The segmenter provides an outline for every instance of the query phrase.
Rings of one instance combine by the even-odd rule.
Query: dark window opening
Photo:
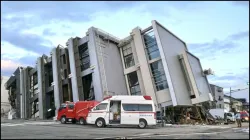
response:
[[[37,72],[33,75],[34,84],[35,86],[38,82],[38,77]]]
[[[158,91],[168,88],[167,80],[166,77],[165,72],[163,68],[163,66],[161,60],[154,62],[150,64],[151,69],[152,73],[152,74],[156,88],[157,92]]]
[[[63,64],[66,64],[66,55],[65,54],[61,57],[63,57]]]
[[[64,85],[63,88],[63,102],[69,101],[69,96],[68,89],[68,85]]]
[[[80,61],[81,71],[83,71],[89,68],[90,66],[90,61],[88,47],[88,43],[83,43],[85,44],[81,45],[78,47],[79,51],[79,57]]]
[[[53,81],[53,72],[52,67],[49,67],[48,70],[48,78],[49,86],[51,86],[51,84]]]
[[[125,68],[128,68],[135,65],[134,59],[131,46],[129,45],[127,45],[122,48],[124,60],[125,66]]]
[[[83,90],[84,96],[84,100],[93,100],[95,99],[94,95],[94,91],[92,78],[92,74],[89,74],[83,77],[82,78]]]
[[[131,94],[132,95],[140,95],[141,93],[141,92],[138,79],[136,70],[135,72],[130,73],[127,75],[128,79],[129,86]]]
[[[64,79],[67,79],[68,73],[67,75],[67,71],[68,70],[64,69]]]

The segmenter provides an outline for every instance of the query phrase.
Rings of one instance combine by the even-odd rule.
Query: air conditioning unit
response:
[[[214,73],[211,68],[208,69],[203,71],[203,74],[206,75],[214,75]]]

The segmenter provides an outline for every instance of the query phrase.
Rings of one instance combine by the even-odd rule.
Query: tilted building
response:
[[[48,118],[53,115],[48,112],[55,112],[60,106],[60,104],[66,101],[93,100],[101,101],[105,97],[112,95],[151,95],[158,110],[162,107],[177,106],[190,106],[211,100],[211,90],[208,81],[206,77],[208,73],[204,72],[201,66],[199,59],[189,52],[185,43],[155,20],[153,20],[151,26],[143,30],[138,27],[134,28],[128,37],[120,39],[95,27],[89,28],[85,37],[79,38],[80,37],[69,38],[66,44],[66,48],[60,45],[52,50],[50,58],[44,55],[38,58],[36,68],[38,89],[36,93],[38,100],[39,118],[44,119]],[[18,94],[18,102],[22,101],[20,94]],[[16,86],[23,86],[17,84]]]

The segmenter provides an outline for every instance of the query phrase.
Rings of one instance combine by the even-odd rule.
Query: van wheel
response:
[[[100,128],[105,126],[105,122],[104,119],[97,119],[95,125]]]
[[[64,124],[66,123],[66,117],[64,116],[62,116],[60,120],[61,123]]]
[[[138,124],[139,128],[141,128],[142,129],[146,127],[147,126],[147,122],[143,119],[140,119],[139,122],[139,126]]]
[[[80,118],[79,123],[79,124],[84,125],[86,124],[86,122],[84,118]]]

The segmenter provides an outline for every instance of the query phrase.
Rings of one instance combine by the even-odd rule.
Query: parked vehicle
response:
[[[222,120],[226,123],[234,123],[236,120],[234,114],[235,113],[229,112],[228,112],[224,109],[210,109],[209,112],[214,118],[218,120]]]
[[[61,104],[61,105],[58,111],[57,120],[61,122],[62,123],[70,122],[75,123],[78,121],[79,121],[79,123],[83,125],[86,124],[86,118],[90,109],[93,109],[90,107],[92,107],[98,104],[100,102],[94,101],[79,101],[75,103],[73,102],[68,102]]]
[[[241,113],[240,111],[241,117],[241,121],[244,122],[248,122],[249,120],[249,115],[246,111],[242,111]]]
[[[87,124],[94,124],[98,127],[104,127],[108,125],[136,125],[140,128],[144,128],[147,126],[156,125],[156,113],[154,103],[151,97],[149,96],[110,96],[105,99],[99,104],[89,111],[87,119]]]

